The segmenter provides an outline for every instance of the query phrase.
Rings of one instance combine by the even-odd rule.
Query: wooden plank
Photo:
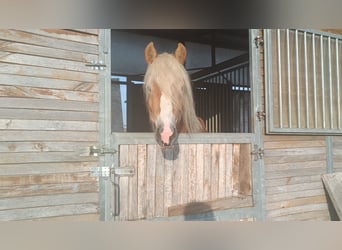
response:
[[[82,52],[92,54],[98,54],[98,45],[88,44],[61,39],[57,39],[52,37],[48,37],[34,34],[24,31],[17,30],[1,29],[0,34],[1,39],[11,41],[24,43],[47,47]]]
[[[320,210],[328,210],[327,204],[326,203],[323,203],[319,204],[309,204],[301,206],[298,206],[280,209],[279,210],[275,210],[267,211],[267,216],[270,217],[275,217],[293,214],[300,213],[315,211]]]
[[[203,199],[204,183],[204,158],[204,145],[202,144],[197,144],[196,151],[196,173],[197,171],[196,178],[196,201],[201,201],[205,199]]]
[[[81,152],[85,147],[89,147],[89,142],[40,142],[34,141],[36,142],[2,142],[0,145],[0,153],[22,153],[27,152],[25,153],[40,152],[60,152],[62,155],[62,152],[76,152],[79,156],[78,152]]]
[[[138,219],[142,219],[146,218],[147,203],[151,201],[147,200],[147,152],[147,146],[145,145],[138,145],[138,152],[137,173],[137,179],[138,177],[137,186],[137,193],[138,191],[137,198],[138,207],[137,210],[137,217]]]
[[[245,197],[235,197],[223,198],[215,200],[213,200],[205,202],[195,202],[183,205],[174,206],[169,208],[168,211],[168,216],[191,215],[205,213],[213,211],[230,209],[235,208],[249,207],[253,205],[253,201],[251,196],[247,196]]]
[[[311,182],[305,183],[305,182],[297,184],[287,185],[284,186],[280,185],[272,188],[268,188],[266,191],[267,196],[268,195],[284,193],[291,192],[306,190],[315,190],[322,189],[323,187],[321,182],[317,181],[318,182]]]
[[[84,214],[76,215],[60,216],[56,217],[40,218],[33,219],[32,221],[50,221],[48,222],[54,221],[71,222],[75,221],[76,222],[81,222],[85,221],[87,222],[91,221],[91,222],[100,220],[100,215],[99,213],[96,213],[92,214]]]
[[[128,220],[134,220],[138,219],[138,189],[137,191],[138,175],[136,174],[134,175],[129,177],[128,180],[129,189],[128,190]],[[133,167],[134,167],[135,171],[135,173],[137,173],[137,169],[138,161],[137,156],[138,158],[138,151],[137,149],[138,145],[129,145],[128,148],[128,165],[126,166]]]
[[[325,140],[314,140],[312,141],[308,140],[306,141],[275,141],[265,142],[264,147],[267,150],[273,149],[290,148],[300,148],[319,147],[325,147],[326,145],[326,144]]]
[[[279,149],[265,150],[265,156],[267,156],[267,158],[273,157],[286,156],[298,156],[307,155],[324,154],[326,150],[326,148],[324,147],[309,147],[307,148],[289,148]]]
[[[99,97],[97,93],[90,92],[74,91],[64,90],[60,90],[41,88],[26,87],[20,86],[1,86],[0,91],[0,97],[11,97],[28,98],[51,99],[63,100],[78,101],[98,102]]]
[[[0,74],[18,75],[27,76],[34,76],[46,78],[59,79],[75,81],[94,82],[98,82],[98,76],[99,72],[95,71],[92,73],[84,72],[80,72],[67,70],[39,67],[27,65],[21,65],[4,63],[0,62]]]
[[[181,174],[181,184],[179,188],[180,188],[181,202],[180,204],[184,204],[188,202],[189,194],[189,178],[188,180],[189,172],[189,161],[188,146],[190,145],[182,144],[184,145],[180,145],[179,159],[179,163],[180,163],[178,167],[180,168]]]
[[[0,153],[0,165],[3,164],[7,164],[28,163],[51,162],[70,162],[77,161],[75,162],[84,161],[91,161],[96,162],[98,161],[97,157],[91,156],[81,156],[76,152],[62,152],[64,153],[58,152],[33,152],[25,153],[27,152],[23,153]]]
[[[239,168],[239,194],[242,195],[252,195],[252,175],[251,170],[252,166],[251,159],[253,157],[250,157],[251,153],[251,144],[241,144],[240,147],[241,152],[239,153],[241,154]]]
[[[4,119],[0,119],[0,129],[19,130],[42,130],[49,131],[47,130],[57,131],[55,130],[62,131],[98,131],[99,126],[98,122],[84,121],[79,121],[45,120],[34,120]],[[0,153],[2,149],[4,145],[0,145]]]
[[[99,112],[99,102],[70,101],[66,100],[50,99],[42,99],[24,98],[2,97],[1,108],[30,109],[48,110],[67,111],[72,111],[95,112]]]
[[[304,190],[291,192],[274,194],[270,195],[267,195],[266,199],[267,203],[279,202],[283,201],[296,199],[299,198],[311,197],[315,196],[324,195],[324,190],[322,189],[316,189],[314,190]]]
[[[74,204],[91,203],[97,203],[99,198],[99,193],[74,193],[72,194],[56,194],[52,196],[50,195],[38,196],[24,197],[2,198],[0,200],[0,210],[6,210],[23,208],[32,207],[53,206],[62,205]]]
[[[182,191],[183,193],[182,184],[182,179],[183,163],[182,159],[183,155],[179,152],[176,156],[173,162],[173,166],[174,170],[172,181],[173,181],[172,190],[172,205],[178,204],[182,204]],[[179,150],[180,152],[180,148],[184,146],[182,145],[181,144]]]
[[[274,203],[268,203],[266,204],[266,208],[268,211],[273,210],[286,208],[290,207],[301,206],[309,204],[316,204],[327,203],[327,200],[325,196],[323,195],[319,195],[321,196],[316,196],[300,198],[296,199],[290,200]]]
[[[194,144],[189,144],[188,147],[188,164],[189,162],[188,169],[188,201],[191,202],[196,200],[196,188],[197,172],[197,168],[196,149],[196,145]]]
[[[239,176],[240,158],[241,154],[240,153],[240,144],[233,144],[233,149],[232,153],[233,157],[232,161],[233,163],[232,176],[232,195],[238,195],[239,193]]]
[[[307,182],[319,182],[321,179],[321,173],[319,173],[315,175],[296,176],[290,176],[285,178],[271,179],[267,179],[265,180],[265,184],[266,188],[270,188],[280,186],[296,184]]]
[[[219,144],[212,144],[211,155],[211,191],[210,189],[211,196],[211,200],[216,200],[218,197],[218,192],[219,174],[219,156],[220,158]]]
[[[279,163],[285,163],[298,162],[317,161],[324,161],[326,158],[326,153],[321,150],[323,152],[320,154],[310,154],[304,155],[306,154],[298,155],[287,155],[270,157],[266,156],[267,154],[265,151],[265,156],[264,160],[266,165],[270,164]]]
[[[174,162],[173,160],[175,156],[176,152],[173,151],[175,150],[167,150],[164,154],[165,157],[164,162],[164,173],[165,177],[164,182],[164,202],[163,200],[164,206],[164,216],[167,216],[167,210],[166,208],[172,205],[173,199],[173,176],[175,169]]]
[[[44,57],[34,55],[30,55],[14,53],[10,52],[0,51],[0,62],[4,63],[22,65],[27,65],[39,67],[44,68],[64,70],[71,71],[83,72],[94,73],[94,70],[90,67],[86,66],[86,64],[91,62],[81,62],[65,60],[59,58],[59,59]]]
[[[8,186],[0,187],[0,198],[17,197],[28,197],[44,195],[48,195],[52,197],[56,194],[61,194],[84,193],[99,193],[99,188],[96,182],[92,182],[70,183],[66,183],[44,184],[34,185]]]
[[[226,181],[225,179],[226,184],[226,188],[225,195],[229,197],[233,195],[233,156],[233,144],[227,144],[226,147],[226,155],[225,153],[226,159]]]
[[[342,219],[342,173],[333,173],[331,174],[326,174],[322,175],[322,179],[326,190],[338,216],[341,221]]]
[[[209,144],[204,144],[203,163],[204,167],[203,178],[203,200],[210,200],[211,198],[211,145]]]
[[[57,206],[38,207],[34,208],[17,209],[0,211],[0,221],[24,220],[31,220],[39,218],[53,217],[62,216],[84,214],[91,214],[98,213],[98,204],[91,203],[87,204],[76,204]]]
[[[312,176],[321,174],[325,173],[325,169],[321,167],[316,167],[318,168],[313,167],[313,168],[302,169],[298,169],[283,171],[278,171],[280,172],[275,171],[271,173],[269,171],[265,177],[266,180],[278,179],[286,179],[288,180],[292,178],[299,177]]]
[[[34,174],[40,175],[58,173],[69,173],[86,172],[90,172],[91,168],[98,164],[93,161],[89,162],[63,162],[45,163],[47,162],[39,163],[25,163],[21,164],[17,163],[13,164],[0,164],[0,176],[5,175],[36,175]]]
[[[16,141],[70,141],[97,142],[98,140],[98,132],[80,131],[77,132],[73,131],[8,131],[0,131],[0,141],[11,141],[15,142]]]
[[[38,110],[22,109],[6,109],[0,108],[0,114],[1,118],[8,120],[5,124],[6,127],[11,125],[11,120],[49,120],[72,121],[87,121],[98,122],[98,112],[89,112],[71,111],[49,110],[42,110],[36,109]]]
[[[219,152],[218,163],[218,198],[222,198],[226,197],[226,174],[227,176],[226,169],[226,148],[226,144],[219,144],[219,149],[218,147]]]
[[[329,221],[330,219],[330,217],[328,212],[325,208],[324,210],[306,211],[301,213],[289,214],[282,216],[275,217],[271,218],[268,218],[269,220],[274,221]]]
[[[57,29],[26,29],[25,32],[29,32],[33,34],[36,34],[59,39],[63,39],[69,41],[74,41],[84,43],[94,44],[96,45],[99,43],[98,38],[98,33],[95,29],[93,30],[89,30],[83,29],[85,30]]]
[[[155,164],[156,160],[156,155],[157,145],[148,145],[147,150],[147,156],[146,183],[146,197],[147,203],[146,210],[146,217],[149,218],[153,218],[155,213],[156,196],[155,195],[156,185],[155,187],[156,166]]]
[[[324,161],[308,161],[306,162],[302,162],[278,163],[274,163],[265,165],[265,173],[272,175],[272,172],[278,172],[292,170],[304,169],[317,168],[325,168],[326,162]]]
[[[164,192],[165,186],[164,188],[165,178],[165,164],[163,154],[159,146],[156,151],[156,161],[154,162],[155,166],[155,213],[154,217],[163,217],[165,216],[164,197]]]
[[[48,89],[67,90],[83,92],[90,92],[99,93],[99,85],[95,82],[91,82],[72,80],[59,79],[42,77],[34,76],[16,75],[4,74],[0,74],[0,84],[1,88],[4,86],[17,86],[28,87]]]
[[[0,187],[16,186],[31,185],[56,184],[57,183],[74,183],[91,182],[96,183],[98,178],[96,177],[92,177],[89,172],[83,172],[79,173],[66,173],[52,174],[34,175],[12,176],[1,176]]]
[[[0,40],[0,49],[5,52],[17,53],[37,56],[54,58],[58,59],[62,59],[81,62],[85,63],[98,60],[98,55],[90,54],[62,49],[52,48],[28,44],[17,42],[12,42],[8,41]]]
[[[314,136],[305,135],[301,136],[297,135],[265,135],[264,138],[265,145],[268,142],[277,141],[275,142],[286,141],[325,141],[325,136],[320,136],[312,135]]]

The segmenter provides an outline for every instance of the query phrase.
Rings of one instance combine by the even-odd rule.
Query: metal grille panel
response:
[[[341,36],[332,36],[331,34],[308,30],[277,30],[265,30],[265,72],[267,89],[267,109],[268,127],[267,129],[269,133],[340,133],[342,124],[341,115],[341,96],[340,77],[342,69],[341,57],[342,45],[342,40]]]
[[[250,90],[249,67],[248,61],[243,63],[201,79],[195,82],[194,95],[197,115],[204,119],[208,132],[222,132],[247,133],[251,131],[250,118]]]

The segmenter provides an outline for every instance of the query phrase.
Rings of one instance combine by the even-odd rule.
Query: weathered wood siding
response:
[[[326,159],[326,146],[325,137],[313,136],[265,136],[265,179],[267,220],[329,220],[329,214],[324,190],[321,175],[327,172]]]
[[[98,123],[99,111],[98,94],[99,90],[98,81],[98,73],[84,65],[98,58],[98,30],[0,30],[0,220],[20,220],[69,216],[74,219],[93,219],[98,217],[98,183],[96,178],[90,176],[89,172],[90,168],[97,165],[97,159],[93,157],[79,157],[79,148],[98,143]]]
[[[153,144],[122,145],[120,148],[120,167],[134,167],[136,174],[132,177],[120,177],[120,200],[119,205],[120,209],[119,220],[130,220],[147,219],[177,215],[183,215],[208,212],[213,210],[252,206],[251,157],[251,144],[180,144],[178,157],[174,157],[172,151],[164,158],[160,146]],[[203,209],[191,208],[192,202],[200,202]]]

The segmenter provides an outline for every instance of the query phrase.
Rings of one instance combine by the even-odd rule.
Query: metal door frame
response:
[[[154,136],[150,133],[111,133],[111,70],[110,55],[111,57],[111,34],[109,29],[100,30],[99,40],[100,38],[100,57],[106,65],[105,70],[100,73],[100,115],[99,120],[100,140],[100,144],[110,148],[118,149],[119,144],[125,142],[131,142],[135,144],[142,140],[145,143],[154,143]],[[263,150],[263,120],[257,117],[258,112],[262,111],[262,99],[261,101],[262,82],[260,69],[260,46],[254,41],[259,35],[260,30],[249,30],[250,52],[250,76],[252,91],[251,105],[252,115],[252,127],[255,133],[245,133],[246,138],[240,142],[246,141],[246,140],[256,145]],[[249,217],[253,217],[257,220],[265,220],[265,201],[264,178],[264,163],[262,158],[252,162],[252,179],[254,207],[221,211],[215,211],[214,216],[223,220],[236,219]],[[119,177],[114,176],[114,171],[110,171],[113,173],[108,177],[99,176],[100,194],[100,219],[106,221],[113,220],[114,216],[115,204],[114,200],[115,186]],[[205,134],[199,135],[189,140],[186,135],[180,136],[180,143],[232,143],[236,142],[237,135],[226,133],[215,136],[210,140],[210,134]],[[118,166],[119,158],[117,152],[116,154],[100,156],[100,166],[109,166],[111,170]],[[164,218],[162,220],[183,220],[184,216]],[[197,219],[201,219],[203,215],[199,215]]]

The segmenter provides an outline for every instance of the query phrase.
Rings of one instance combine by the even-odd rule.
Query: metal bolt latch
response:
[[[107,154],[114,154],[118,152],[116,149],[111,148],[107,148],[104,146],[99,146],[93,145],[93,146],[82,148],[80,150],[80,156],[97,156]]]

